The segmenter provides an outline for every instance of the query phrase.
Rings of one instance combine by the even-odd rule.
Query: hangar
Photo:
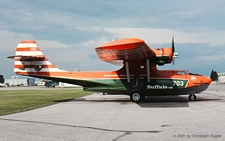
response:
[[[5,79],[5,82],[7,85],[8,86],[14,87],[19,86],[35,86],[35,78],[20,78],[17,76],[12,76],[12,78],[10,79]]]

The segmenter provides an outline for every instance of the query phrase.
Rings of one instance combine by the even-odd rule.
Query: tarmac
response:
[[[105,95],[95,94],[70,101],[64,102],[54,105],[25,112],[4,116],[0,116],[0,140],[19,141],[41,141],[62,141],[66,140],[73,141],[139,141],[158,140],[156,141],[172,140],[225,140],[225,85],[212,85],[205,91],[200,94],[197,94],[197,101],[188,101],[188,96],[154,97],[148,97],[144,102],[138,103],[131,102],[128,96],[120,95]]]

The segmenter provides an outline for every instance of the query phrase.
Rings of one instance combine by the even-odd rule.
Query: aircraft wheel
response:
[[[190,94],[189,97],[190,102],[191,101],[195,101],[196,100],[196,96],[194,94]]]
[[[131,94],[130,97],[131,101],[135,102],[139,102],[143,100],[144,98],[144,96],[137,92],[135,92]]]

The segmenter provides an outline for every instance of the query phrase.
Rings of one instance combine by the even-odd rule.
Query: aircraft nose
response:
[[[201,79],[201,82],[205,84],[209,84],[213,81],[208,77],[204,76],[205,77]]]

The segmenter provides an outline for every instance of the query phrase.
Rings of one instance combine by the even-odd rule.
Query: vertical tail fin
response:
[[[9,56],[8,58],[15,58],[14,71],[16,74],[27,75],[45,75],[50,73],[51,72],[58,72],[63,70],[60,70],[48,61],[49,60],[45,57],[36,44],[36,41],[32,40],[25,40],[21,42],[20,42],[17,47],[15,56]]]

